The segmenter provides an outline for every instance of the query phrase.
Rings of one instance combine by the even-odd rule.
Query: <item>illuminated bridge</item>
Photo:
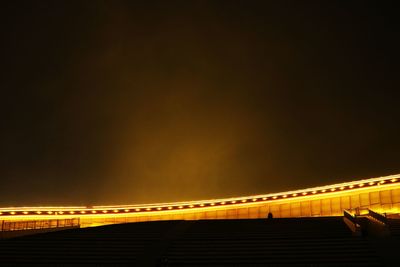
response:
[[[219,199],[213,199],[197,201],[135,205],[98,206],[88,207],[82,206],[60,207],[16,207],[0,208],[0,230],[5,231],[65,227],[85,227],[132,222],[175,220],[226,219],[240,219],[265,218],[268,213],[272,213],[274,218],[330,216],[342,216],[345,210],[351,211],[357,214],[362,214],[369,209],[379,213],[384,213],[388,215],[400,213],[400,174],[390,176],[368,179],[291,191],[278,193]]]

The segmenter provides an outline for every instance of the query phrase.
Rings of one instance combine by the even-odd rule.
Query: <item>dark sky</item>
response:
[[[399,46],[398,12],[389,1],[89,1],[13,1],[2,2],[0,10],[1,47],[0,205],[115,204],[187,200],[267,193],[400,173]]]

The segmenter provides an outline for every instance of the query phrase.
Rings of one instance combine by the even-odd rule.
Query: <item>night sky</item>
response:
[[[127,204],[205,199],[275,192],[400,173],[400,134],[399,39],[398,12],[389,1],[89,1],[13,1],[2,2],[0,9],[1,48],[0,201],[0,206]]]

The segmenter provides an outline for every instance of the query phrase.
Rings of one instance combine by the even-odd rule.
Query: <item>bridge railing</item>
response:
[[[368,215],[372,217],[380,222],[384,224],[387,224],[388,222],[386,216],[381,214],[374,211],[370,209],[368,209]]]
[[[357,224],[357,221],[356,216],[355,216],[350,212],[348,210],[344,210],[344,214],[343,212],[344,217],[351,221],[352,223]]]
[[[362,235],[361,226],[357,218],[357,215],[353,215],[349,210],[344,210],[343,215],[344,216],[343,219],[346,224],[353,233],[354,235],[358,236]]]
[[[21,221],[1,221],[0,226],[0,231],[11,231],[26,230],[41,229],[58,228],[71,227],[75,227],[80,225],[80,219],[78,218],[73,218],[69,219],[61,219],[43,220]]]

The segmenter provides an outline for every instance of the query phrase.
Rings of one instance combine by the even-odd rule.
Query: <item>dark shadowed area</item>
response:
[[[274,192],[399,173],[400,136],[398,34],[398,13],[391,2],[366,1],[4,1],[0,10],[1,47],[0,205],[76,205],[145,203],[213,198]]]

